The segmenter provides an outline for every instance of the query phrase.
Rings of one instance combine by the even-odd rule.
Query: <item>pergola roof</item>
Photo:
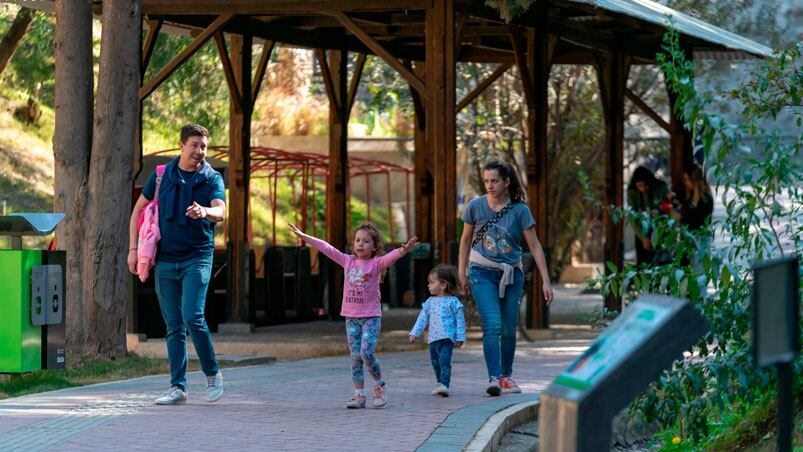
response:
[[[610,13],[621,14],[647,22],[664,27],[670,24],[670,19],[674,23],[674,27],[682,34],[695,37],[710,43],[726,47],[732,50],[743,51],[758,56],[771,56],[772,49],[749,39],[715,26],[699,19],[649,0],[573,0],[574,3],[583,3],[604,9]]]
[[[232,33],[249,34],[255,37],[302,47],[325,49],[344,49],[367,54],[376,53],[358,33],[363,32],[398,59],[423,61],[425,57],[425,11],[433,5],[431,0],[142,0],[142,10],[149,20],[163,20],[164,25],[195,29],[208,27],[219,15],[235,14],[221,30]],[[696,50],[719,53],[726,52],[737,58],[748,56],[766,57],[772,53],[771,48],[649,0],[546,0],[543,8],[532,8],[512,22],[518,26],[532,27],[541,11],[548,11],[547,32],[557,37],[552,62],[568,64],[592,64],[595,60],[591,50],[610,50],[621,48],[632,57],[632,63],[651,63],[660,49],[662,36],[671,17],[685,45]],[[460,47],[457,61],[513,63],[515,59],[509,27],[501,18],[498,11],[485,5],[485,0],[454,0],[455,11],[462,19],[458,20]],[[53,0],[38,1],[10,0],[20,5],[53,11]]]

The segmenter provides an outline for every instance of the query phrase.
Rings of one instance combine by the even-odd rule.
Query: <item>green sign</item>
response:
[[[597,339],[591,346],[556,378],[555,382],[567,387],[580,390],[586,390],[592,387],[604,376],[614,369],[626,358],[638,348],[665,322],[670,318],[673,309],[669,306],[644,302],[635,302],[628,307]]]

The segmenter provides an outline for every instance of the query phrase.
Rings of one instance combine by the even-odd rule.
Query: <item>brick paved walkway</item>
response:
[[[156,376],[63,390],[0,401],[0,450],[183,450],[386,450],[411,451],[422,445],[451,413],[469,406],[463,413],[481,417],[490,416],[478,407],[499,405],[498,399],[484,396],[485,371],[480,343],[456,351],[453,364],[452,396],[446,399],[429,395],[434,382],[426,351],[379,354],[384,376],[388,384],[390,401],[384,409],[347,410],[343,407],[350,394],[350,360],[346,357],[326,358],[223,370],[227,393],[216,405],[205,402],[205,378],[198,372],[189,375],[189,404],[181,406],[165,407],[152,405],[152,400],[167,388],[168,377]],[[525,393],[539,393],[589,342],[581,340],[554,340],[535,344],[519,344],[514,375]]]

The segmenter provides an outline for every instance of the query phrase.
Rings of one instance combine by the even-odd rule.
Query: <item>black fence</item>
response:
[[[327,273],[335,264],[321,253],[316,253],[308,247],[284,246],[267,246],[258,260],[253,249],[250,254],[249,277],[249,321],[257,326],[274,325],[339,317],[339,312],[327,312],[328,286]],[[230,317],[231,305],[229,298],[230,277],[227,266],[227,250],[216,250],[213,262],[212,276],[207,293],[205,312],[207,322],[212,332],[217,332],[218,326]],[[143,283],[134,277],[135,316],[134,332],[153,338],[164,337],[166,333],[153,283],[153,276]],[[405,293],[413,289],[413,264],[408,253],[400,259],[389,270],[381,285],[382,302],[392,308],[404,306]],[[413,304],[418,307],[423,300],[416,297]]]

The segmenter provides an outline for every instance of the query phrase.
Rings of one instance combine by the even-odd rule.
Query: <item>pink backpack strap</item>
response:
[[[155,171],[156,175],[156,186],[155,190],[154,201],[158,203],[159,190],[161,181],[163,176],[165,172],[166,165],[162,164],[157,166]]]

